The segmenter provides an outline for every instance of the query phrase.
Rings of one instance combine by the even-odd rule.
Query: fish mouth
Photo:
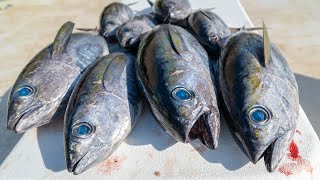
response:
[[[70,157],[67,161],[67,167],[68,171],[73,173],[74,175],[78,175],[84,172],[90,168],[101,162],[106,159],[100,157],[104,157],[104,153],[102,156],[101,151],[102,153],[101,149],[100,149],[96,147],[96,148],[91,149],[80,157],[76,159],[79,159],[73,163],[71,158]],[[97,154],[101,154],[101,156],[96,156],[94,155],[99,155]]]
[[[236,134],[236,136],[242,145],[243,150],[249,159],[253,164],[256,164],[261,158],[265,156],[269,149],[272,148],[273,145],[276,141],[276,139],[270,142],[270,144],[262,146],[262,145],[253,144],[244,140],[246,139],[242,137],[238,134]],[[250,145],[251,144],[253,145]]]
[[[129,37],[127,38],[122,40],[121,42],[121,46],[124,47],[128,47],[133,44],[134,40],[133,37]]]
[[[185,19],[187,17],[186,12],[184,9],[176,8],[172,8],[170,11],[169,15],[172,20],[176,20],[177,21]]]
[[[84,155],[77,161],[72,165],[68,166],[68,171],[73,173],[75,175],[81,174],[84,170],[84,167],[81,166],[81,168],[79,165],[81,161],[85,156],[86,154]]]
[[[216,149],[217,147],[216,139],[213,138],[214,129],[208,124],[209,120],[209,113],[204,113],[206,114],[202,114],[194,124],[188,133],[186,140],[186,142],[191,142],[192,140],[199,139],[207,148],[212,149]]]
[[[39,107],[37,106],[35,106],[27,110],[22,113],[16,118],[13,121],[9,119],[7,127],[7,129],[12,130],[13,130],[17,133],[22,133],[24,132],[32,126],[33,125],[27,126],[29,127],[24,127],[20,129],[17,128],[19,127],[17,127],[21,121],[22,119],[26,119],[32,112],[35,112],[33,111]]]

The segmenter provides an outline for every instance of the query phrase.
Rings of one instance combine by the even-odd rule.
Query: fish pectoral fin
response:
[[[264,159],[266,167],[269,172],[273,172],[278,166],[288,147],[291,142],[294,132],[295,131],[289,130],[291,131],[288,131],[282,136],[276,139],[266,150],[264,155]]]
[[[59,30],[57,34],[53,43],[53,53],[51,54],[55,55],[58,54],[62,54],[65,50],[69,41],[73,30],[75,25],[73,22],[67,21],[69,22],[64,23]]]
[[[184,40],[180,33],[172,26],[171,26],[168,28],[169,32],[170,39],[172,46],[172,47],[176,53],[180,55],[185,52],[188,52],[188,49]]]

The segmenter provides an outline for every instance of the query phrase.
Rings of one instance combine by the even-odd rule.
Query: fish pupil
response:
[[[252,114],[252,116],[251,114],[253,120],[259,122],[261,122],[267,120],[267,116],[266,112],[262,111],[264,110],[257,109],[259,110],[255,110]]]
[[[178,90],[175,94],[175,96],[181,100],[187,100],[191,98],[191,96],[189,92],[185,90],[181,89],[182,90]]]
[[[84,124],[82,125],[80,125],[80,126],[76,128],[76,134],[79,135],[86,135],[91,133],[91,128],[88,126]]]
[[[32,89],[28,87],[23,87],[17,92],[18,96],[19,96],[23,97],[28,96],[32,94]]]

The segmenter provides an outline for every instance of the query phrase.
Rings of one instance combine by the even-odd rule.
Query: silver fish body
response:
[[[159,24],[160,24],[160,23],[155,17],[153,13],[149,13],[151,14],[144,14],[136,16],[133,17],[133,20],[141,20],[146,22],[149,26],[153,28],[154,27]]]
[[[126,22],[121,26],[119,28],[117,31],[117,36],[116,36],[120,45],[125,48],[137,48],[139,45],[140,41],[140,37],[147,32],[152,30],[152,26],[151,28],[145,21],[141,20],[130,20]]]
[[[298,118],[299,108],[298,87],[294,75],[289,66],[286,60],[274,44],[269,43],[267,31],[264,25],[264,36],[244,31],[237,32],[229,38],[224,46],[219,64],[219,80],[222,94],[228,116],[227,121],[234,137],[241,145],[246,154],[253,163],[255,164],[263,155],[267,170],[271,172],[276,169],[281,159],[284,155],[290,143],[295,131]]]
[[[148,2],[152,5],[153,12],[158,20],[164,23],[174,23],[185,20],[192,12],[191,6],[188,0],[157,0],[153,3]]]
[[[137,81],[135,71],[135,63],[136,57],[126,53],[120,53],[116,52],[108,55],[102,58],[89,67],[77,84],[73,92],[69,102],[65,117],[65,126],[64,130],[65,146],[65,152],[68,171],[75,174],[79,174],[109,157],[112,153],[127,137],[138,118],[142,110],[143,103],[143,99],[137,85]]]
[[[181,27],[170,25],[159,25],[145,36],[139,47],[137,62],[137,74],[138,78],[141,83],[153,113],[157,119],[171,136],[177,140],[186,143],[198,138],[209,148],[213,149],[217,147],[220,127],[220,116],[217,104],[215,84],[214,78],[210,71],[207,53],[195,38],[189,33]]]
[[[128,5],[118,2],[114,2],[105,7],[101,15],[100,20],[100,32],[104,37],[108,38],[116,35],[116,32],[119,26],[120,26],[125,22],[133,18],[134,14],[133,10]]]
[[[199,41],[205,48],[209,54],[215,56],[219,56],[222,43],[223,40],[227,37],[231,35],[231,32],[226,23],[216,14],[211,11],[200,10],[200,11],[193,12],[188,18],[188,23],[187,28]]]
[[[68,22],[61,27],[54,42],[36,55],[26,66],[20,74],[12,88],[8,102],[8,117],[7,124],[8,128],[19,133],[23,132],[34,127],[38,127],[60,117],[64,114],[68,99],[74,86],[83,70],[95,60],[108,52],[107,44],[102,36],[91,34],[72,34],[74,23]]]

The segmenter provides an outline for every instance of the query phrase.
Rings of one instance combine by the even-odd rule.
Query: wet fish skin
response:
[[[155,18],[155,17],[153,13],[149,13],[151,14],[146,14],[138,15],[133,17],[133,20],[142,20],[146,22],[149,26],[153,28],[154,27],[159,24],[161,23]]]
[[[135,63],[136,57],[126,53],[115,52],[104,57],[90,66],[81,79],[74,90],[70,99],[65,117],[65,126],[64,130],[65,146],[65,152],[68,171],[72,172],[76,175],[85,171],[91,167],[108,158],[112,153],[123,141],[128,135],[135,124],[142,110],[143,102],[143,98],[137,86],[137,81],[135,73]],[[92,126],[93,132],[86,137],[77,137],[74,133],[79,123],[86,123]]]
[[[207,50],[208,54],[212,55],[216,57],[220,55],[220,51],[222,44],[226,37],[230,36],[231,32],[227,25],[218,15],[211,11],[207,10],[198,10],[200,11],[193,12],[188,18],[188,23],[187,28],[199,41],[205,48]]]
[[[97,58],[108,52],[107,45],[104,39],[100,36],[92,34],[72,34],[74,23],[68,22],[62,26],[57,35],[54,42],[40,52],[27,64],[18,77],[10,92],[10,96],[8,100],[7,121],[7,128],[19,133],[25,132],[26,130],[46,124],[63,116],[71,91],[83,70]],[[30,96],[21,96],[20,92],[31,92]]]
[[[120,26],[117,32],[117,36],[116,36],[120,45],[125,48],[137,48],[139,45],[140,41],[140,37],[147,32],[152,30],[152,26],[151,28],[145,21],[141,20],[130,20],[126,22],[121,26]]]
[[[105,38],[109,38],[116,35],[116,32],[119,26],[120,26],[125,22],[133,18],[134,14],[133,10],[128,5],[118,2],[114,2],[105,7],[101,15],[100,20],[100,32]]]
[[[137,62],[137,75],[152,110],[156,118],[169,134],[177,140],[186,143],[198,138],[210,149],[216,149],[218,142],[220,127],[220,116],[217,104],[214,76],[210,71],[207,53],[196,39],[192,35],[182,28],[177,26],[163,24],[156,27],[144,37],[139,47]],[[176,100],[172,94],[178,88],[184,88],[190,93],[191,99],[187,100]]]
[[[289,66],[286,60],[276,46],[269,42],[267,31],[264,25],[264,35],[262,38],[260,35],[246,31],[241,31],[231,36],[227,41],[223,49],[219,64],[219,79],[221,90],[228,116],[227,121],[236,141],[241,144],[246,154],[254,164],[263,156],[268,171],[271,172],[277,168],[281,159],[284,155],[291,141],[295,131],[299,113],[299,106],[298,87],[294,75]],[[260,112],[258,117],[253,114],[255,112]],[[255,120],[260,118],[260,122]]]
[[[151,6],[152,6],[153,12],[160,22],[167,23],[174,23],[185,20],[192,12],[191,6],[188,0],[156,0],[153,4],[149,1],[148,1]]]

